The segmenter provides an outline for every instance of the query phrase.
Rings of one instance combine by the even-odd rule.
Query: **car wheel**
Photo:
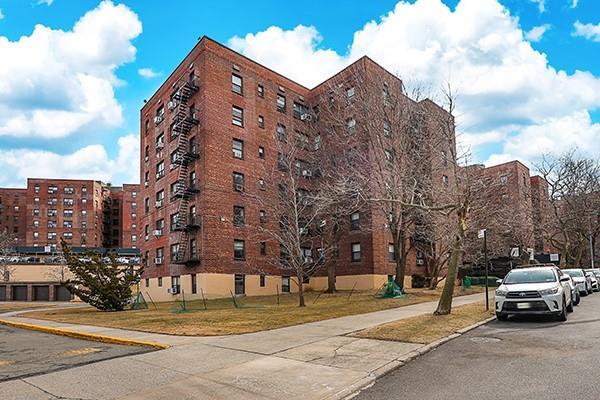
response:
[[[496,316],[497,320],[502,321],[506,321],[508,319],[508,315],[504,313],[498,312],[496,312]]]
[[[579,294],[577,291],[575,299],[575,303],[574,303],[577,307],[580,303],[581,299]]]
[[[573,306],[574,306],[572,297],[571,300],[568,306],[567,307],[567,312],[573,312],[574,310]]]
[[[557,319],[560,321],[567,321],[567,308],[565,298],[564,300],[564,296],[562,302],[562,307],[561,312],[558,316]]]

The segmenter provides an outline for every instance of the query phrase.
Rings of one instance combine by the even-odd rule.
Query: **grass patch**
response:
[[[307,307],[301,308],[297,307],[297,295],[282,295],[278,306],[276,296],[252,297],[236,298],[239,308],[234,307],[231,299],[221,299],[207,300],[207,310],[204,310],[202,301],[190,301],[186,303],[189,312],[180,312],[181,308],[178,302],[157,303],[158,311],[149,303],[149,309],[118,312],[102,312],[90,307],[52,310],[28,313],[27,317],[70,323],[85,324],[175,335],[209,336],[237,334],[255,332],[328,319],[394,308],[419,303],[437,300],[442,290],[409,289],[407,298],[397,299],[378,299],[373,296],[374,292],[354,292],[349,298],[349,292],[341,292],[334,294],[321,294],[309,291],[306,295]],[[456,291],[457,296],[482,292],[479,288],[464,289],[460,287]]]
[[[0,303],[0,312],[17,311],[28,309],[36,309],[43,308],[54,307],[54,305],[46,304],[40,304],[21,302],[15,302],[17,303],[10,302]]]
[[[417,316],[381,325],[354,333],[352,336],[363,338],[406,342],[428,344],[452,334],[461,329],[494,316],[494,310],[485,311],[485,301],[476,303],[455,307],[450,315],[438,316],[431,314]]]

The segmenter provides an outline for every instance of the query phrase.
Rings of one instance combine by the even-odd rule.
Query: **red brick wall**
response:
[[[4,232],[15,238],[15,245],[24,245],[25,243],[27,229],[26,214],[26,190],[22,189],[0,188],[0,232]]]

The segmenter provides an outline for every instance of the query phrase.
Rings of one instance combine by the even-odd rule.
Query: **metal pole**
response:
[[[590,237],[589,241],[590,247],[591,267],[593,269],[595,268],[594,255],[593,241],[592,236],[590,231]]]
[[[489,284],[488,269],[488,265],[487,244],[487,230],[484,230],[484,253],[485,273],[486,279],[485,283],[486,293],[485,295],[486,299],[486,311],[489,311]]]

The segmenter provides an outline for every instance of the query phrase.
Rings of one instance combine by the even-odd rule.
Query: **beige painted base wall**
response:
[[[187,300],[193,300],[202,299],[202,292],[206,299],[230,297],[235,292],[234,281],[234,275],[230,274],[204,273],[196,274],[197,284],[196,293],[192,293],[192,282],[191,275],[180,275],[180,288]],[[361,275],[337,276],[336,281],[336,289],[341,290],[378,290],[388,279],[387,275],[366,274]],[[172,294],[167,291],[172,286],[171,277],[162,277],[162,286],[159,286],[159,277],[140,281],[140,290],[147,300],[158,302],[172,301],[181,298],[181,294]],[[282,292],[282,276],[265,276],[265,285],[260,287],[260,275],[245,275],[245,296],[259,296],[274,295]],[[308,284],[304,284],[304,290],[323,291],[327,286],[327,277],[311,277]],[[299,290],[296,278],[290,278],[290,292],[295,293]],[[410,287],[410,279],[408,276],[405,280],[405,287]]]

